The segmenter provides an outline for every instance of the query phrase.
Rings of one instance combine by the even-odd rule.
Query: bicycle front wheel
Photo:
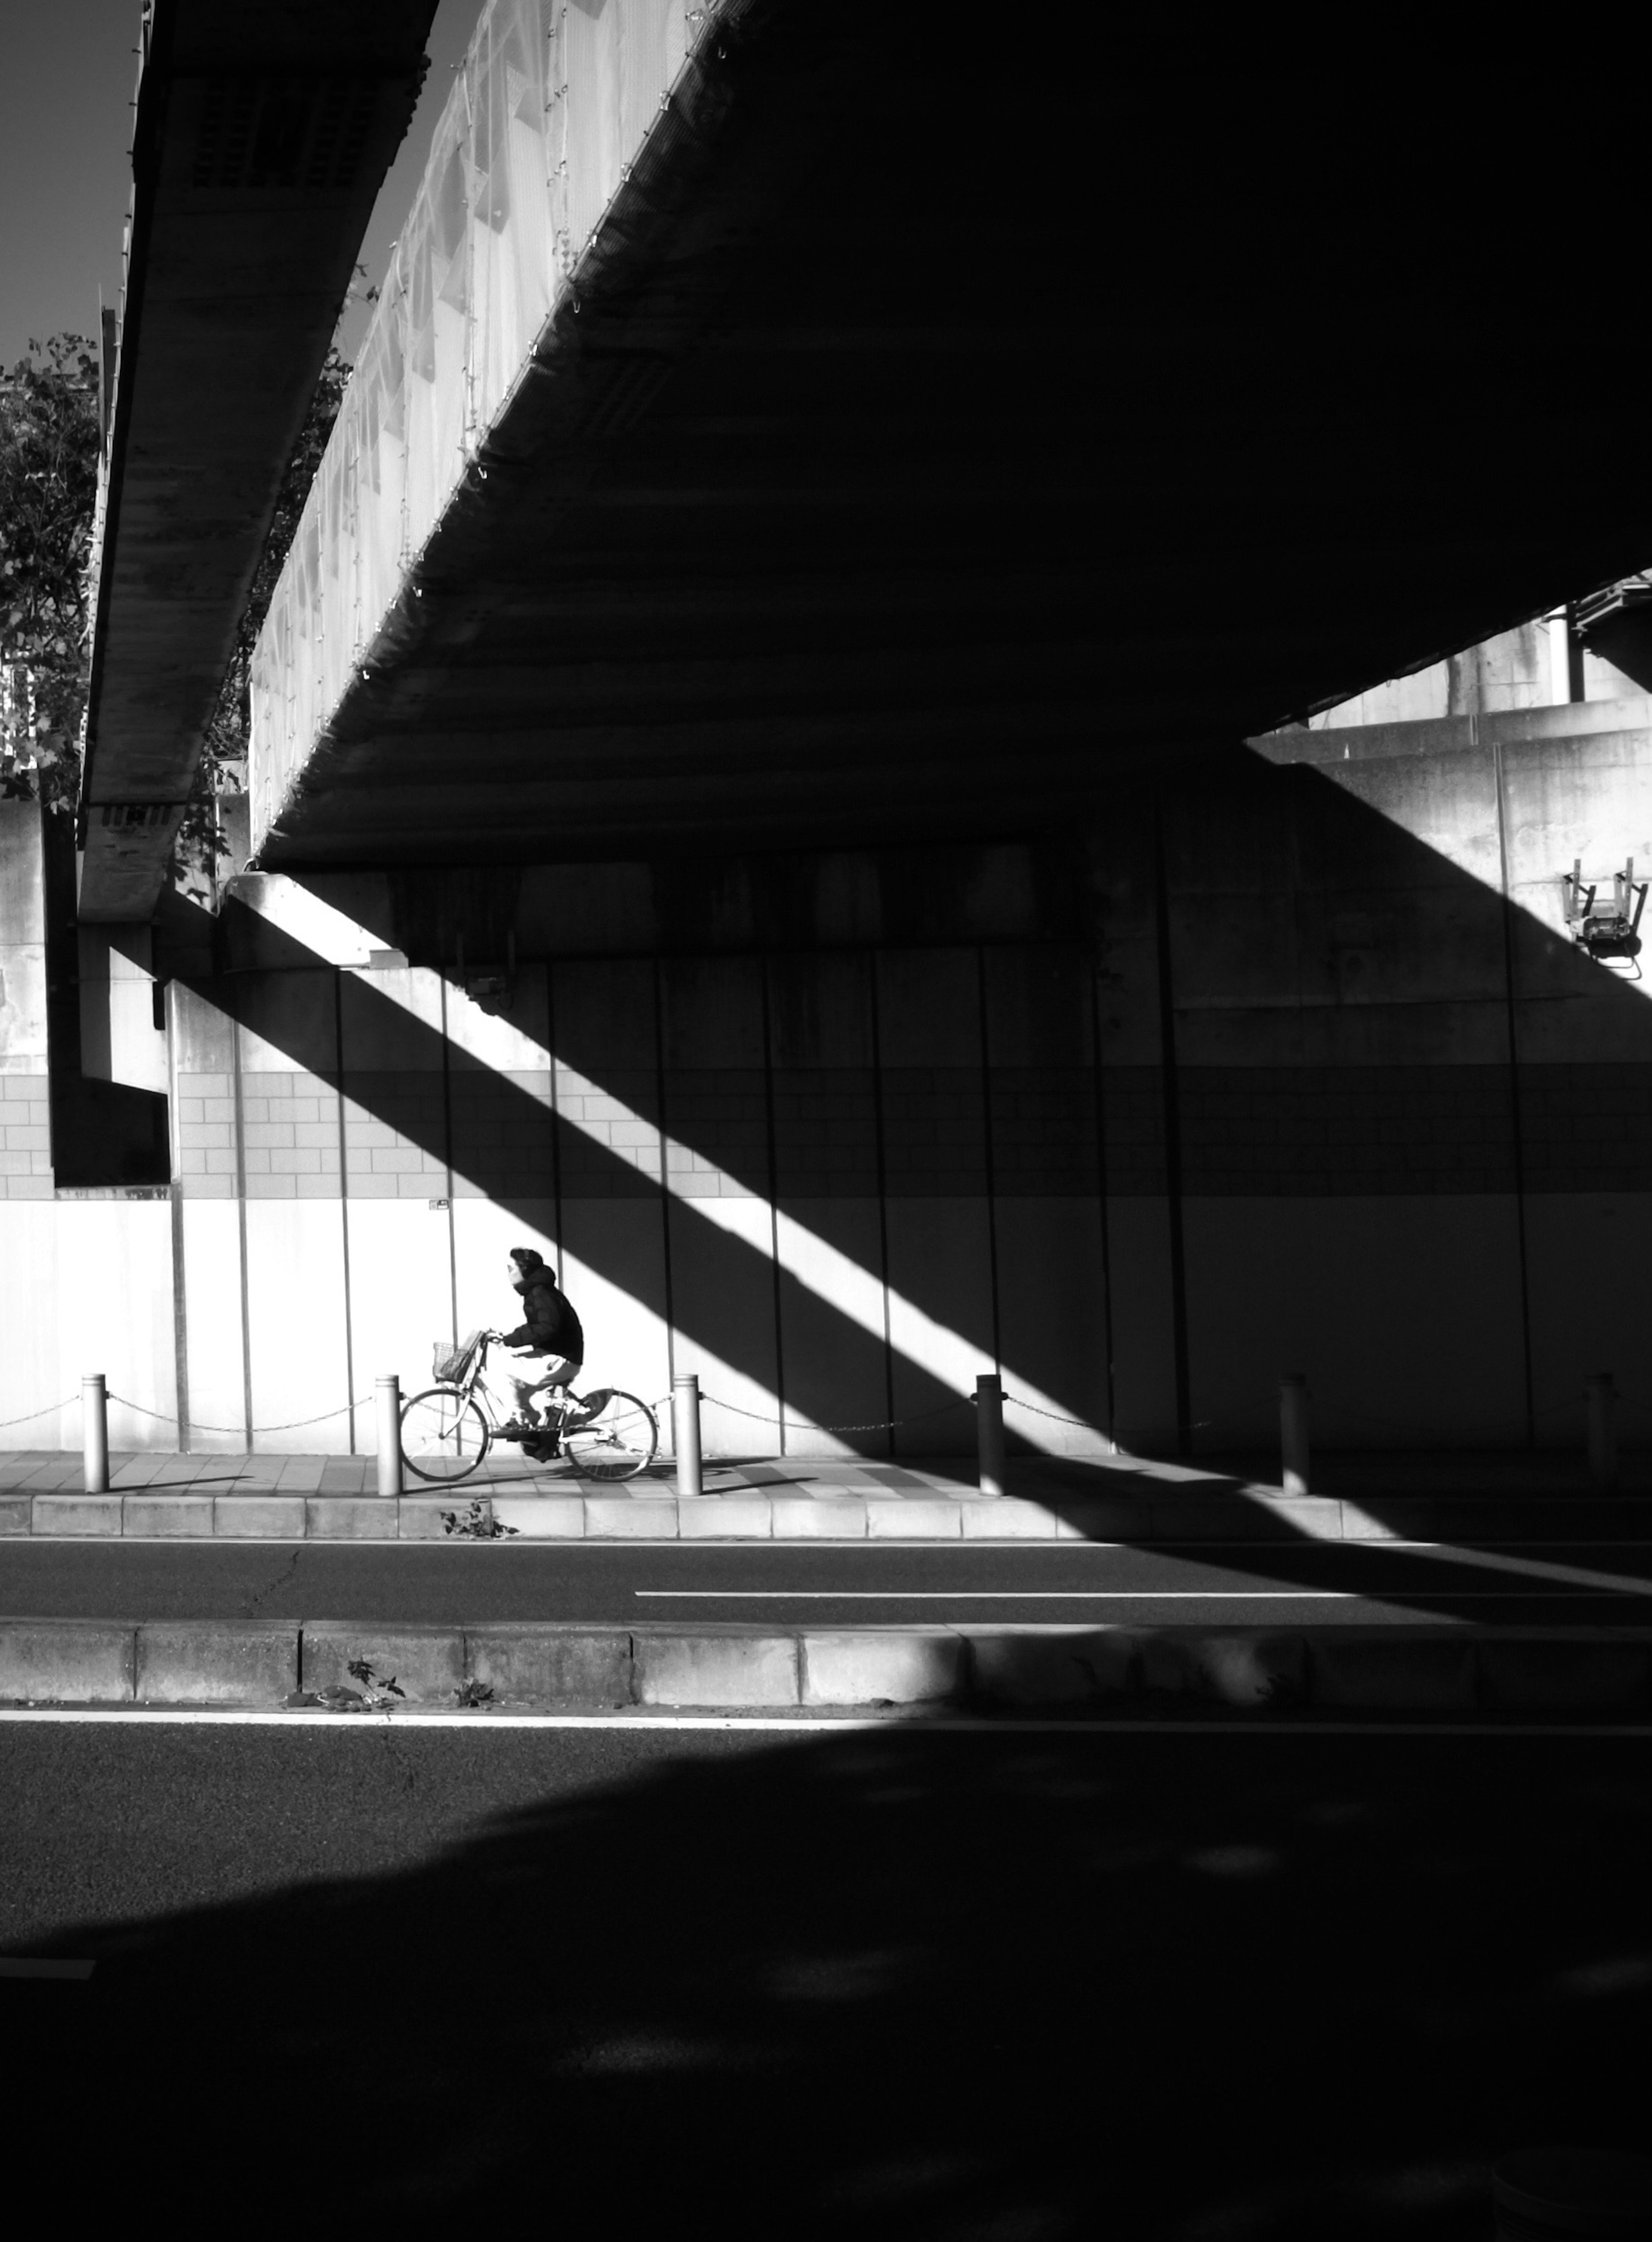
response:
[[[475,1400],[453,1387],[436,1387],[420,1393],[405,1403],[401,1417],[400,1440],[404,1463],[415,1475],[427,1481],[449,1484],[467,1478],[480,1467],[488,1449],[490,1435],[487,1420]]]
[[[561,1449],[578,1475],[601,1480],[622,1480],[638,1474],[653,1460],[658,1446],[658,1428],[651,1410],[636,1398],[616,1390],[590,1398],[599,1405],[562,1434]],[[592,1404],[576,1402],[582,1413]]]

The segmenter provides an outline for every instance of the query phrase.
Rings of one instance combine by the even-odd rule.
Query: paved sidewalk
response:
[[[1591,1490],[1578,1459],[1561,1453],[1329,1456],[1317,1465],[1316,1494],[1285,1495],[1263,1457],[1180,1464],[1122,1455],[1082,1460],[1013,1458],[1006,1498],[982,1496],[970,1458],[884,1460],[757,1456],[708,1461],[700,1498],[680,1498],[669,1460],[621,1485],[580,1479],[567,1466],[538,1467],[509,1450],[453,1488],[409,1481],[400,1501],[379,1500],[372,1456],[122,1453],[112,1456],[110,1492],[86,1495],[77,1453],[36,1451],[0,1455],[0,1536],[402,1540],[438,1538],[447,1530],[441,1513],[481,1504],[484,1516],[533,1539],[1220,1540],[1224,1539],[1639,1540],[1652,1531],[1652,1458],[1627,1459],[1617,1492]]]
[[[1436,1450],[1315,1453],[1313,1493],[1331,1499],[1470,1496],[1480,1500],[1594,1496],[1583,1458],[1568,1450],[1508,1451]],[[376,1467],[373,1456],[266,1452],[184,1454],[149,1450],[110,1454],[111,1489],[359,1496],[374,1493]],[[816,1495],[974,1498],[979,1494],[974,1455],[915,1459],[755,1454],[704,1460],[707,1494],[779,1486]],[[1009,1460],[1010,1493],[1035,1500],[1152,1488],[1199,1494],[1246,1490],[1280,1496],[1278,1457],[1263,1454],[1212,1455],[1180,1461],[1119,1453],[1078,1460],[1026,1454]],[[574,1492],[656,1494],[675,1484],[675,1466],[667,1455],[632,1483],[580,1482],[567,1465],[536,1466],[515,1450],[500,1447],[482,1469],[449,1491],[407,1477],[407,1494],[471,1494],[502,1488],[513,1494],[565,1495]],[[0,1450],[0,1492],[57,1494],[80,1490],[82,1463],[78,1451]],[[1652,1451],[1621,1458],[1615,1494],[1646,1498],[1652,1516]]]
[[[372,1495],[376,1492],[376,1460],[372,1455],[124,1453],[110,1454],[111,1492],[190,1492],[242,1494],[271,1493],[341,1497]],[[974,1459],[905,1461],[750,1457],[704,1462],[703,1479],[707,1494],[779,1486],[819,1494],[976,1496]],[[566,1463],[541,1467],[508,1448],[490,1456],[486,1467],[450,1489],[406,1475],[406,1494],[453,1499],[504,1489],[513,1495],[655,1494],[675,1487],[675,1465],[667,1458],[630,1482],[614,1483],[581,1480]],[[78,1452],[0,1452],[0,1491],[60,1495],[81,1491],[83,1462]],[[1079,1490],[1089,1484],[1098,1466],[1034,1460],[1022,1467],[1031,1491]]]

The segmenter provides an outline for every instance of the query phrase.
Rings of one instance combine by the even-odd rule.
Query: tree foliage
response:
[[[296,446],[285,469],[271,524],[237,628],[232,656],[205,736],[204,754],[195,773],[191,798],[181,824],[175,851],[175,867],[185,875],[210,879],[223,848],[215,803],[221,793],[238,791],[249,741],[251,658],[353,368],[332,347],[321,369]]]
[[[100,451],[99,369],[92,344],[84,337],[65,332],[38,343],[0,379],[0,667],[5,674],[0,707],[0,795],[37,796],[55,808],[73,808],[78,791],[81,735],[89,669],[87,574]]]
[[[78,799],[82,729],[89,682],[91,591],[88,574],[100,451],[98,363],[91,342],[67,332],[38,344],[0,382],[0,664],[6,690],[0,702],[0,793],[38,798],[54,807],[73,809]],[[247,750],[251,656],[353,369],[334,348],[327,354],[280,487],[274,514],[236,631],[232,656],[207,732],[175,853],[175,869],[209,879],[223,849],[215,801],[225,791],[237,791]]]

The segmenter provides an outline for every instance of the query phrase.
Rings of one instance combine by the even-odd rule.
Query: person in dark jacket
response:
[[[524,1321],[515,1329],[497,1334],[500,1343],[515,1353],[518,1359],[533,1365],[532,1374],[510,1374],[516,1411],[506,1429],[519,1431],[540,1426],[543,1421],[532,1397],[540,1393],[569,1386],[583,1366],[584,1341],[579,1317],[558,1285],[554,1273],[534,1248],[513,1248],[507,1260],[508,1279],[521,1299]]]

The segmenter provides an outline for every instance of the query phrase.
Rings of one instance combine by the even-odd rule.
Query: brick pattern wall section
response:
[[[565,1199],[652,1198],[657,1195],[664,1172],[658,1111],[658,1078],[655,1071],[632,1068],[616,1069],[600,1084],[572,1068],[559,1066],[554,1070],[554,1105],[557,1119],[561,1197]]]
[[[667,1160],[673,1193],[683,1197],[767,1197],[769,1193],[768,1098],[766,1077],[760,1068],[673,1069],[666,1076]]]
[[[1161,1198],[1167,1188],[1165,1097],[1163,1073],[1155,1066],[1117,1064],[1105,1067],[1101,1076],[1101,1118],[1106,1188],[1110,1197]]]
[[[1652,1191],[1652,1064],[1622,1064],[1527,1066],[1521,1069],[1520,1092],[1526,1187],[1531,1194]]]
[[[346,1073],[343,1120],[346,1188],[350,1197],[424,1199],[447,1195],[447,1105],[443,1074],[431,1070],[387,1070]]]
[[[782,1198],[875,1198],[879,1190],[876,1084],[870,1067],[776,1069],[773,1077],[776,1186]]]
[[[994,1191],[1000,1197],[1091,1198],[1100,1187],[1094,1070],[1089,1067],[1030,1068],[994,1065],[989,1077],[989,1103]]]
[[[1381,1196],[1393,1194],[1508,1192],[1516,1185],[1510,1073],[1507,1067],[1441,1067],[1183,1069],[1179,1078],[1185,1190],[1191,1196]]]
[[[555,1171],[550,1069],[454,1068],[449,1077],[453,1197],[500,1199],[549,1198],[554,1193]]]
[[[41,807],[30,801],[0,801],[0,1199],[51,1199],[54,1191],[48,1067],[45,903]]]
[[[986,1192],[989,1170],[983,1081],[978,1068],[885,1068],[883,1072],[883,1146],[887,1191],[893,1197],[974,1197]]]
[[[179,1072],[176,1077],[172,1114],[176,1186],[184,1197],[230,1198],[237,1195],[238,1169],[236,1135],[235,1081],[231,1072]]]
[[[448,1191],[450,1127],[453,1193],[483,1198],[552,1197],[593,1199],[653,1195],[667,1163],[677,1196],[869,1197],[883,1185],[892,1197],[975,1197],[992,1185],[1001,1197],[1091,1197],[1097,1189],[1099,1124],[1110,1196],[1155,1198],[1165,1191],[1165,1113],[1161,1070],[1116,1065],[1103,1071],[1099,1118],[1091,1068],[994,1066],[984,1095],[978,1068],[850,1067],[676,1070],[667,1074],[663,1152],[655,1071],[614,1069],[601,1084],[568,1067],[552,1070],[391,1069],[346,1073],[342,1116],[345,1189],[351,1197],[429,1198]],[[1180,1067],[1177,1084],[1185,1190],[1192,1196],[1297,1197],[1504,1193],[1515,1187],[1511,1071],[1502,1064],[1390,1065]],[[249,1068],[243,1071],[239,1158],[232,1073],[179,1072],[174,1119],[179,1190],[187,1197],[233,1197],[240,1172],[249,1198],[338,1197],[340,1188],[340,1093],[322,1074]],[[1532,1193],[1652,1189],[1652,1064],[1525,1066],[1519,1074],[1526,1185]],[[45,1076],[0,1075],[0,1176],[11,1197],[50,1197],[52,1183]]]
[[[14,1199],[50,1199],[54,1191],[48,1080],[44,1068],[39,1071],[6,1071],[0,1074],[0,1197]]]
[[[248,1198],[339,1198],[339,1173],[338,1093],[333,1085],[316,1074],[270,1071],[242,1072],[242,1157]]]

